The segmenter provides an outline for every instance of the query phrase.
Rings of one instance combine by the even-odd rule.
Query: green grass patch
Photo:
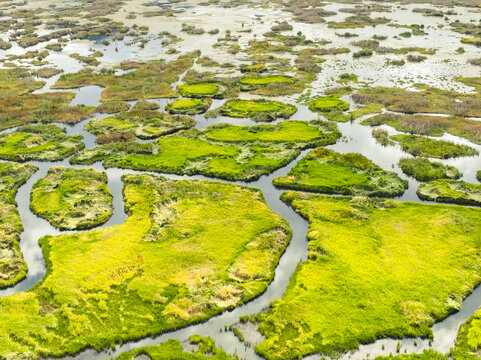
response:
[[[209,98],[200,99],[196,98],[181,98],[183,99],[178,99],[173,102],[167,104],[165,108],[169,113],[176,114],[183,114],[190,115],[199,114],[203,113],[208,110],[212,103],[212,100]]]
[[[129,112],[125,112],[112,116],[100,119],[94,119],[88,122],[86,129],[93,134],[98,135],[117,133],[132,133],[137,137],[143,139],[149,139],[154,138],[181,130],[191,128],[197,122],[193,119],[182,115],[173,115],[151,110],[134,110]]]
[[[370,343],[381,338],[432,337],[431,325],[460,308],[462,301],[481,280],[479,252],[481,248],[481,213],[479,209],[441,205],[432,205],[357,197],[337,197],[291,192],[282,195],[282,199],[310,222],[308,235],[309,245],[308,260],[299,265],[283,297],[271,303],[270,308],[254,318],[266,338],[255,350],[268,359],[289,359],[317,353],[333,356],[355,349],[362,343]]]
[[[474,360],[479,359],[479,350],[481,347],[481,310],[478,310],[475,314],[468,319],[465,324],[460,327],[456,341],[456,345],[452,354],[452,358],[455,360]]]
[[[15,284],[26,276],[27,270],[27,264],[23,261],[23,256],[19,248],[20,233],[24,230],[16,205],[15,198],[18,188],[22,185],[37,171],[37,167],[27,164],[21,164],[5,162],[0,162],[0,261],[0,288],[4,288]]]
[[[312,191],[333,194],[392,197],[402,195],[407,187],[407,181],[403,180],[393,172],[387,172],[362,155],[352,153],[342,154],[320,147],[306,155],[286,176],[274,179],[272,184],[282,188]]]
[[[425,137],[413,135],[395,135],[390,137],[390,139],[394,140],[401,146],[402,150],[407,152],[414,156],[445,159],[454,157],[469,156],[473,156],[478,154],[478,151],[473,148],[466,145],[461,145],[442,140],[435,140]]]
[[[349,109],[349,105],[346,101],[341,100],[334,95],[327,95],[329,96],[321,97],[317,98],[310,101],[309,105],[309,109],[312,111],[321,113],[325,117],[330,120],[344,122],[351,120],[351,115],[346,115],[342,113]]]
[[[401,354],[393,356],[392,355],[386,356],[379,356],[374,359],[375,360],[448,360],[448,356],[433,350],[425,350],[423,353],[419,354],[412,353],[410,354]]]
[[[261,99],[262,100],[228,100],[221,108],[210,111],[205,115],[208,117],[214,117],[220,115],[243,118],[249,118],[255,121],[273,121],[279,118],[284,118],[286,119],[293,115],[297,110],[296,105],[287,104],[277,101]]]
[[[404,158],[399,161],[399,165],[403,172],[408,175],[413,177],[419,181],[430,181],[440,179],[459,179],[462,175],[455,167],[442,164],[438,162],[432,162],[425,158]]]
[[[375,116],[362,121],[361,124],[366,125],[377,126],[382,124],[386,124],[395,128],[396,130],[413,134],[433,136],[441,136],[446,132],[453,135],[465,138],[477,144],[481,144],[481,122],[463,118],[434,116],[412,115],[400,115],[387,113]]]
[[[261,125],[249,127],[224,124],[214,125],[203,131],[195,130],[183,131],[173,135],[161,138],[154,142],[145,144],[131,143],[110,144],[102,145],[92,149],[87,149],[71,158],[71,163],[86,164],[91,164],[97,161],[103,161],[105,167],[115,167],[193,175],[198,174],[232,180],[253,180],[284,166],[295,158],[300,153],[301,149],[335,143],[340,134],[335,124],[319,121],[306,122],[300,121],[286,121],[275,125]]]
[[[222,98],[221,89],[219,85],[213,82],[205,82],[201,83],[194,83],[180,84],[177,88],[181,95],[185,97],[200,98],[205,98],[203,97],[212,98]]]
[[[147,356],[152,360],[225,360],[236,360],[237,358],[232,357],[226,353],[221,349],[216,348],[214,342],[211,338],[206,338],[195,335],[190,338],[189,342],[192,347],[192,352],[187,351],[183,351],[183,345],[177,340],[169,340],[159,345],[155,346],[139,348],[120,355],[116,360],[134,360],[142,358],[142,355]]]
[[[481,184],[473,184],[460,181],[444,179],[441,179],[421,184],[417,192],[419,197],[424,200],[430,200],[438,202],[481,206]]]
[[[36,182],[32,189],[30,208],[34,213],[47,220],[53,225],[63,230],[74,230],[91,228],[106,222],[112,214],[112,196],[107,187],[107,176],[105,172],[98,172],[93,169],[79,169],[59,167],[51,167],[48,172],[47,176]]]
[[[26,353],[31,359],[72,354],[88,347],[104,349],[115,343],[121,343],[181,327],[204,320],[227,309],[231,309],[261,294],[274,276],[274,269],[290,238],[290,230],[282,218],[270,210],[259,190],[236,185],[202,181],[172,181],[149,175],[129,175],[123,177],[124,185],[125,209],[129,216],[124,224],[94,231],[68,234],[56,237],[47,236],[40,239],[48,269],[43,280],[30,290],[0,299],[2,314],[0,322],[0,357],[24,357]],[[225,234],[229,234],[229,241],[225,241]]]
[[[0,134],[0,159],[6,160],[21,161],[37,160],[38,161],[54,161],[63,159],[77,152],[85,147],[82,141],[82,135],[69,136],[63,133],[66,130],[55,125],[29,125],[18,128],[15,132]]]

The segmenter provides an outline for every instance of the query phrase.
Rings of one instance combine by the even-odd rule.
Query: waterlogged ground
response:
[[[387,2],[311,1],[197,1],[147,2],[112,0],[89,2],[31,0],[26,2],[0,2],[0,155],[1,161],[0,358],[37,359],[51,356],[84,359],[260,359],[323,358],[363,359],[392,354],[414,359],[477,358],[481,348],[479,310],[481,306],[480,240],[481,102],[481,37],[479,1],[463,0],[455,6],[444,0]]]

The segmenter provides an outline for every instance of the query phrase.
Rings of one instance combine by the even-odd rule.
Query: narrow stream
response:
[[[229,353],[238,355],[244,359],[262,359],[255,353],[253,348],[239,341],[233,332],[223,330],[228,326],[236,324],[241,316],[256,314],[268,307],[270,302],[282,296],[298,264],[306,259],[308,223],[279,199],[283,191],[272,186],[272,180],[277,177],[286,175],[311,149],[304,151],[293,161],[286,166],[253,182],[234,182],[234,183],[260,189],[271,209],[282,216],[288,223],[292,231],[292,238],[275,271],[275,278],[262,295],[253,300],[230,311],[225,312],[202,323],[193,325],[157,336],[129,342],[101,352],[90,349],[65,359],[106,359],[138,347],[156,345],[168,339],[177,339],[183,341],[195,334],[212,337],[217,345]],[[114,212],[108,222],[96,229],[123,223],[126,218],[123,201],[121,175],[139,172],[133,170],[113,169],[105,169],[98,162],[92,166],[71,166],[67,160],[46,163],[30,162],[40,168],[19,190],[16,198],[21,219],[25,229],[21,236],[20,247],[28,266],[28,273],[26,278],[15,286],[0,291],[1,297],[27,290],[39,282],[46,273],[45,261],[38,243],[39,238],[46,235],[56,235],[68,233],[55,228],[46,221],[31,212],[29,206],[31,189],[37,180],[45,176],[50,166],[70,166],[78,168],[92,167],[100,171],[106,171],[108,178],[108,187],[113,196]],[[383,147],[372,138],[370,127],[359,125],[362,118],[350,123],[339,123],[339,128],[343,134],[343,138],[335,144],[327,147],[341,153],[356,152],[363,154],[385,169],[394,171],[409,182],[409,189],[398,200],[421,202],[415,193],[419,183],[411,178],[406,177],[396,165],[400,158],[408,156],[397,147]],[[434,340],[431,346],[427,340],[416,339],[417,347],[412,339],[400,340],[402,352],[421,352],[425,349],[431,348],[446,353],[454,344],[459,326],[481,306],[481,287],[478,287],[464,302],[461,310],[433,326]],[[384,339],[368,345],[363,345],[355,352],[344,355],[343,359],[362,359],[383,354],[396,353],[398,340]],[[463,180],[474,182],[475,170],[473,164],[481,164],[481,156],[440,161],[457,167],[464,174]],[[97,106],[101,88],[95,86],[81,89],[72,103]],[[67,134],[82,134],[87,148],[95,146],[95,137],[83,129],[89,119],[72,126],[67,126]],[[251,121],[226,118],[206,119],[202,116],[194,116],[198,121],[197,128],[201,129],[218,122],[228,122],[234,124],[254,125]],[[319,116],[311,112],[304,106],[299,106],[299,111],[292,119],[312,120]],[[170,179],[184,179],[205,180],[227,182],[202,176],[181,176],[169,174],[158,174]],[[442,137],[460,143],[467,143],[481,152],[481,146],[470,143],[463,139],[451,136]],[[165,99],[156,100],[161,106],[160,112],[167,102]],[[391,135],[397,133],[394,129],[385,126]],[[320,355],[311,355],[307,359],[319,359]],[[215,102],[215,106],[220,106],[220,102]]]

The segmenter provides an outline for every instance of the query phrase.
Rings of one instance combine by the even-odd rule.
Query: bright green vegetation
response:
[[[349,109],[349,104],[346,102],[337,98],[335,95],[328,95],[328,96],[316,98],[309,103],[309,110],[320,113],[328,119],[336,121],[345,122],[351,120],[351,115],[344,115],[343,112]]]
[[[417,192],[419,197],[424,200],[432,200],[438,202],[481,206],[481,185],[468,183],[461,181],[441,179],[421,184]]]
[[[447,158],[466,156],[473,156],[479,153],[473,148],[466,145],[461,145],[442,140],[435,140],[425,137],[413,135],[394,135],[389,138],[399,143],[399,144],[403,150],[415,156],[446,159]]]
[[[212,339],[208,338],[205,338],[195,335],[190,338],[189,342],[194,346],[198,346],[198,349],[193,353],[183,351],[183,345],[177,340],[169,340],[157,346],[140,348],[123,354],[116,359],[120,360],[138,360],[140,355],[146,355],[152,360],[237,360],[220,349],[217,349]]]
[[[290,230],[282,218],[270,210],[259,190],[236,185],[202,181],[170,181],[150,175],[131,175],[123,177],[124,185],[125,209],[129,216],[124,224],[89,232],[73,233],[56,237],[47,236],[40,239],[48,269],[42,281],[30,290],[0,299],[2,315],[0,322],[0,357],[11,358],[28,356],[33,359],[74,353],[87,347],[101,348],[188,325],[200,321],[245,302],[262,293],[274,276],[274,269],[290,238]],[[225,241],[225,234],[229,234],[229,241]]]
[[[20,96],[16,96],[0,100],[0,130],[16,126],[39,122],[46,123],[52,122],[73,123],[86,119],[94,114],[95,108],[81,105],[75,106],[69,106],[70,101],[75,97],[75,93],[71,92],[54,92],[56,93],[33,94],[27,94]]]
[[[256,63],[252,64],[242,64],[240,68],[240,71],[243,73],[259,73],[266,72],[268,69],[266,65],[262,63]]]
[[[272,184],[283,188],[349,195],[378,196],[389,197],[402,195],[408,185],[406,181],[401,179],[393,172],[387,172],[362,155],[353,153],[342,154],[320,147],[306,155],[286,176],[274,179]]]
[[[319,353],[334,356],[358,347],[360,343],[369,343],[381,338],[401,338],[411,336],[432,337],[432,331],[429,326],[460,308],[462,300],[481,281],[479,252],[481,248],[481,210],[474,208],[440,205],[431,205],[354,197],[338,197],[291,192],[282,195],[282,199],[310,222],[308,260],[299,265],[283,297],[273,302],[268,310],[254,317],[266,339],[255,350],[268,359],[291,359],[314,353]]]
[[[404,158],[399,161],[399,165],[403,172],[408,175],[413,177],[419,181],[428,181],[440,179],[457,179],[461,177],[461,174],[455,167],[442,164],[438,162],[432,162],[425,158]]]
[[[481,109],[478,105],[481,100],[481,94],[466,94],[434,88],[429,88],[419,91],[410,91],[398,88],[376,87],[360,89],[352,95],[353,99],[357,102],[363,104],[375,103],[384,105],[388,110],[406,113],[439,113],[457,116],[481,116]]]
[[[61,229],[66,230],[88,229],[104,223],[112,216],[112,196],[107,187],[107,175],[103,172],[98,172],[93,169],[79,169],[59,167],[52,167],[45,178],[39,180],[32,188],[30,207],[34,213],[47,220],[53,225]]]
[[[14,68],[12,69],[0,69],[0,100],[4,100],[9,98],[16,97],[27,94],[34,90],[39,89],[44,85],[44,81],[36,81],[29,73],[26,69],[22,68]]]
[[[130,107],[130,104],[126,102],[120,101],[108,101],[99,105],[96,109],[97,112],[104,113],[110,113],[108,114],[123,112],[128,111]]]
[[[173,102],[167,104],[165,108],[169,113],[176,114],[182,114],[191,115],[203,113],[208,110],[212,103],[212,100],[209,98],[200,99],[196,98],[181,98],[183,99],[178,99]]]
[[[284,118],[286,119],[293,115],[297,110],[296,105],[286,104],[278,101],[264,100],[240,100],[228,100],[221,108],[210,111],[205,115],[208,117],[214,117],[220,115],[232,117],[249,118],[255,121],[272,121],[278,118]]]
[[[64,133],[65,129],[55,125],[29,125],[18,128],[15,132],[0,134],[0,159],[6,160],[21,161],[35,160],[42,161],[54,161],[63,159],[77,152],[85,147],[82,141],[82,135],[69,136]]]
[[[106,88],[102,92],[101,101],[116,100],[134,100],[148,98],[154,98],[177,97],[177,92],[171,88],[171,84],[177,81],[180,75],[190,68],[193,64],[195,59],[199,54],[198,52],[193,52],[181,56],[176,60],[166,63],[161,60],[152,61],[146,64],[139,64],[137,69],[131,72],[118,76],[111,74],[95,73],[88,69],[76,73],[66,74],[62,75],[53,88],[59,89],[80,87],[90,85],[98,85]]]
[[[24,278],[27,272],[27,265],[24,261],[19,248],[20,233],[22,232],[23,228],[16,205],[15,198],[16,193],[19,187],[23,184],[37,171],[37,167],[27,164],[20,164],[4,162],[0,162],[0,288],[11,286]]]
[[[220,87],[217,83],[211,82],[205,82],[201,83],[190,83],[179,85],[177,88],[181,95],[185,97],[200,98],[223,98],[222,92]]]
[[[479,359],[479,350],[481,347],[481,310],[478,310],[475,314],[468,319],[467,322],[460,327],[456,341],[456,345],[452,354],[452,358],[456,360],[475,360]]]
[[[481,144],[481,122],[463,118],[416,115],[400,115],[387,113],[372,117],[361,122],[361,124],[366,125],[377,126],[383,124],[390,125],[399,131],[422,135],[435,136],[441,136],[446,132],[450,134],[468,139],[474,143]]]
[[[98,135],[113,133],[132,133],[139,138],[144,139],[151,139],[183,129],[188,129],[195,125],[196,121],[186,116],[172,115],[151,110],[134,110],[129,112],[125,112],[112,116],[100,119],[94,119],[88,122],[86,129],[93,134]]]
[[[379,356],[374,359],[375,360],[448,360],[448,356],[433,350],[425,350],[423,353],[419,354],[412,353],[410,354],[401,354],[394,356]]]
[[[156,171],[190,175],[197,174],[233,180],[254,180],[287,164],[300,154],[301,149],[335,143],[340,134],[335,124],[319,121],[306,122],[302,121],[286,121],[275,125],[261,125],[249,127],[220,124],[211,126],[203,131],[194,129],[161,138],[154,142],[145,144],[132,143],[122,144],[110,144],[102,145],[92,149],[87,149],[71,158],[71,163],[84,164],[92,164],[97,161],[103,161],[104,166]]]

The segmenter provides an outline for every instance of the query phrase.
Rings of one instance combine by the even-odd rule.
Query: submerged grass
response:
[[[433,116],[411,115],[381,114],[362,121],[361,124],[366,125],[377,126],[382,124],[386,124],[395,128],[396,130],[413,134],[433,136],[441,136],[446,132],[456,136],[465,138],[477,144],[481,144],[481,123],[478,121],[462,118]]]
[[[69,234],[56,237],[47,236],[40,239],[48,269],[43,280],[30,290],[0,299],[2,314],[0,321],[0,356],[5,358],[24,357],[34,359],[75,353],[87,347],[102,349],[113,344],[148,336],[204,320],[226,309],[230,309],[262,293],[274,276],[274,269],[290,238],[290,230],[282,218],[271,211],[258,190],[236,185],[202,181],[170,181],[150,175],[129,175],[123,177],[126,212],[129,216],[124,224],[96,231]],[[230,241],[224,241],[227,233]]]
[[[20,233],[22,232],[23,228],[16,205],[15,198],[16,193],[19,187],[23,184],[37,171],[37,167],[27,164],[20,164],[5,162],[0,162],[0,288],[11,286],[15,284],[26,276],[27,270],[27,264],[23,261],[23,256],[19,248]]]
[[[116,100],[134,100],[150,98],[177,97],[177,91],[171,88],[171,84],[177,81],[182,73],[191,68],[194,62],[195,58],[199,56],[199,52],[193,52],[180,56],[177,60],[167,63],[160,60],[152,61],[146,64],[140,64],[138,68],[133,71],[120,76],[116,76],[110,73],[94,73],[90,70],[81,71],[81,72],[62,75],[59,79],[52,87],[57,89],[74,88],[90,85],[97,85],[105,87],[102,93],[101,101]]]
[[[380,196],[398,196],[403,194],[408,185],[406,181],[401,179],[393,172],[387,172],[361,154],[340,154],[328,149],[319,148],[306,155],[286,176],[274,179],[273,184],[282,188],[349,195]]]
[[[335,143],[340,134],[335,124],[319,121],[287,121],[274,125],[261,125],[249,127],[224,124],[213,125],[202,131],[194,129],[161,138],[154,142],[145,144],[134,143],[102,145],[92,149],[88,149],[71,158],[71,163],[82,164],[91,164],[97,161],[103,161],[104,166],[156,171],[190,175],[199,174],[233,180],[254,180],[283,166],[291,161],[300,153],[301,149]]]
[[[367,343],[383,338],[403,338],[409,336],[432,337],[432,331],[429,326],[460,308],[463,300],[481,280],[479,253],[481,249],[481,210],[474,208],[432,205],[355,197],[337,197],[287,192],[281,198],[310,222],[308,260],[299,265],[283,297],[273,302],[268,310],[256,316],[254,320],[259,324],[259,330],[266,338],[255,350],[268,359],[289,359],[317,353],[335,356],[358,347],[360,343]]]
[[[106,222],[112,214],[112,196],[107,187],[107,176],[105,172],[98,172],[93,169],[79,169],[59,167],[52,167],[45,178],[40,179],[32,188],[30,208],[36,214],[46,219],[53,225],[64,230],[74,230],[91,228]]]

